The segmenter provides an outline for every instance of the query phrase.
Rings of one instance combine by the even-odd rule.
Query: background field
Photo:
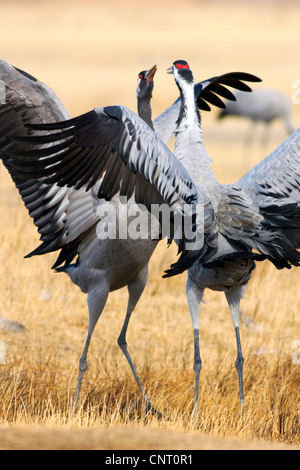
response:
[[[299,412],[300,366],[293,361],[300,336],[298,313],[300,309],[299,271],[278,272],[269,264],[260,264],[253,276],[242,304],[241,330],[245,360],[245,381],[246,403],[243,417],[239,406],[237,380],[234,364],[236,353],[234,331],[224,295],[208,291],[201,312],[201,346],[203,363],[198,420],[196,428],[191,422],[194,383],[192,329],[185,297],[185,276],[163,281],[161,275],[174,259],[175,250],[162,243],[151,260],[149,283],[133,317],[128,334],[129,347],[148,394],[165,417],[159,422],[152,417],[145,417],[137,388],[116,341],[124,318],[127,300],[126,289],[111,294],[105,311],[95,331],[89,355],[89,369],[84,382],[79,413],[71,416],[71,404],[76,382],[78,362],[85,342],[88,319],[86,297],[64,276],[50,271],[55,255],[23,261],[23,256],[38,245],[37,234],[5,170],[0,168],[0,300],[0,315],[22,323],[26,327],[22,334],[0,329],[0,340],[6,343],[6,365],[0,365],[0,448],[104,448],[108,449],[141,448],[149,449],[236,448],[268,448],[294,445],[300,447]],[[43,1],[1,2],[0,57],[27,71],[52,87],[73,116],[98,106],[120,104],[136,109],[135,85],[138,72],[156,63],[159,67],[155,81],[153,116],[162,111],[177,97],[176,87],[164,70],[176,59],[183,58],[189,61],[197,80],[236,70],[253,73],[263,78],[263,86],[274,87],[292,96],[292,82],[300,78],[299,61],[299,7],[296,2],[279,2],[130,1]],[[213,112],[202,114],[205,144],[214,161],[213,167],[220,182],[234,181],[285,139],[285,130],[281,122],[273,125],[268,145],[262,146],[260,139],[265,126],[259,126],[257,140],[246,148],[243,143],[249,124],[235,120],[218,123]],[[293,105],[294,122],[300,124],[300,105]]]

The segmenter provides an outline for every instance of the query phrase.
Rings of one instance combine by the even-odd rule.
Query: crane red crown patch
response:
[[[177,61],[179,62],[175,62],[174,65],[175,65],[177,69],[189,69],[189,66],[187,62],[183,61]]]

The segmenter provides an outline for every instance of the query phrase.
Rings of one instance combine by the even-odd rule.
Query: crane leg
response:
[[[245,142],[244,140],[245,147],[247,147],[252,144],[254,140],[254,136],[257,129],[257,121],[251,121],[251,123],[245,137]]]
[[[240,333],[239,326],[239,317],[240,301],[242,297],[243,293],[243,287],[239,286],[231,289],[225,292],[226,297],[231,311],[235,330],[237,346],[237,358],[235,364],[237,370],[239,385],[239,394],[242,410],[243,415],[244,399],[244,389],[243,376],[244,360],[242,352]]]
[[[203,299],[204,290],[198,288],[195,283],[188,278],[186,289],[188,304],[193,326],[194,334],[194,363],[195,383],[194,406],[194,410],[193,417],[194,423],[196,423],[198,411],[199,387],[200,375],[202,364],[200,353],[199,340],[199,321],[200,305]]]
[[[135,307],[139,300],[145,288],[148,278],[148,267],[146,264],[139,273],[137,278],[128,287],[129,295],[129,299],[126,316],[118,340],[118,344],[122,351],[131,369],[137,384],[144,398],[145,402],[146,412],[150,412],[160,418],[162,417],[160,413],[153,407],[145,391],[135,367],[132,360],[127,347],[126,335],[130,319]]]
[[[88,295],[89,317],[89,322],[88,333],[83,353],[80,359],[79,364],[79,369],[76,389],[75,392],[73,404],[73,412],[76,410],[78,402],[83,379],[84,375],[88,368],[87,360],[87,356],[89,348],[92,335],[99,318],[105,306],[108,297],[109,291],[109,287],[102,285],[97,285]]]
[[[261,142],[262,146],[267,146],[270,140],[271,125],[270,122],[265,122],[265,126],[264,131],[261,138]]]

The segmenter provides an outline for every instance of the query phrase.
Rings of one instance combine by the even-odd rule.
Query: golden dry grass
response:
[[[246,403],[243,417],[240,411],[235,367],[235,337],[229,312],[223,294],[208,292],[201,313],[201,344],[203,364],[198,421],[195,429],[191,421],[193,394],[193,357],[192,330],[185,298],[185,277],[162,281],[161,274],[174,258],[175,250],[162,243],[151,261],[149,283],[133,317],[128,334],[129,347],[146,389],[155,405],[165,416],[160,422],[144,415],[139,394],[126,362],[116,343],[125,313],[127,298],[126,288],[111,295],[94,335],[89,355],[89,368],[83,386],[79,412],[72,417],[71,406],[77,374],[77,364],[84,344],[88,319],[86,298],[66,277],[49,271],[55,256],[23,260],[23,256],[38,244],[37,234],[6,172],[0,168],[0,233],[1,297],[0,315],[23,323],[26,331],[18,334],[0,329],[0,340],[6,343],[6,365],[0,365],[0,448],[100,448],[129,448],[267,448],[300,444],[299,419],[299,366],[292,361],[296,341],[300,340],[298,313],[300,309],[299,271],[278,272],[268,264],[261,264],[254,274],[242,305],[241,330],[245,360],[245,381]],[[164,71],[177,57],[189,60],[198,79],[237,69],[254,73],[262,77],[266,85],[276,87],[291,95],[291,83],[299,77],[297,55],[299,48],[299,6],[285,2],[249,7],[233,3],[179,2],[46,2],[1,2],[1,36],[2,58],[42,79],[57,92],[72,116],[98,105],[121,103],[135,109],[135,83],[137,72],[155,63],[159,64],[152,112],[157,116],[176,96],[176,89]],[[243,139],[248,124],[235,121],[220,125],[214,121],[214,116],[202,113],[206,146],[214,161],[214,169],[221,182],[233,181],[280,143],[286,136],[280,123],[274,125],[269,145],[265,148],[254,142],[243,160]],[[294,106],[295,122],[300,122],[299,106]]]

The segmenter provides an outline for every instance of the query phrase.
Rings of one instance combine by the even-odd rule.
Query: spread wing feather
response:
[[[152,204],[165,203],[169,206],[170,212],[179,213],[185,219],[185,205],[195,207],[199,201],[199,192],[185,169],[148,125],[133,112],[122,106],[100,108],[68,121],[51,124],[30,126],[32,130],[46,132],[47,147],[43,145],[42,135],[32,149],[25,151],[19,151],[19,143],[26,144],[26,138],[11,139],[13,148],[2,158],[11,175],[26,180],[43,176],[45,183],[50,185],[57,184],[59,188],[66,188],[97,192],[97,198],[110,200],[118,193],[129,198],[133,195],[136,203],[143,204],[150,210]],[[195,250],[186,248],[184,230],[182,230],[179,244],[180,260],[180,272],[189,267],[200,256],[208,256],[215,246],[204,243]],[[207,213],[211,222],[213,218],[209,200],[207,203]],[[204,229],[209,232],[211,226],[207,222]],[[52,132],[53,140],[49,139],[48,132]],[[191,218],[192,222],[196,228],[197,221]],[[67,234],[69,243],[74,238]],[[203,231],[203,226],[198,225],[198,229]],[[59,130],[63,132],[63,137],[59,134]]]

